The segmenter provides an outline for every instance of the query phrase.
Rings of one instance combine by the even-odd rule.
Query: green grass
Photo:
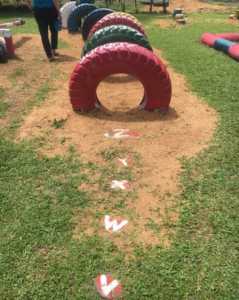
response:
[[[239,206],[239,180],[238,176],[239,162],[239,129],[238,72],[239,64],[227,56],[198,43],[201,34],[205,31],[217,32],[234,31],[239,29],[223,21],[228,15],[219,14],[191,15],[194,24],[176,29],[161,29],[152,24],[157,18],[144,15],[139,15],[147,26],[149,37],[154,46],[162,49],[163,54],[177,71],[185,75],[192,90],[218,111],[220,117],[217,131],[210,148],[193,159],[183,161],[183,173],[181,179],[183,190],[178,200],[180,204],[180,218],[175,227],[176,234],[169,249],[163,249],[159,246],[146,249],[135,247],[134,259],[126,260],[123,253],[106,238],[100,238],[96,235],[89,237],[83,234],[81,240],[72,239],[72,233],[76,211],[84,218],[85,211],[89,208],[95,209],[96,221],[102,215],[97,210],[97,205],[110,204],[110,211],[116,210],[118,202],[123,205],[118,208],[124,210],[124,204],[132,195],[121,196],[108,190],[107,184],[113,175],[122,175],[111,163],[103,167],[92,164],[81,164],[72,150],[70,157],[49,159],[37,155],[29,146],[0,139],[0,291],[2,300],[21,299],[77,299],[88,300],[99,299],[94,290],[93,280],[100,272],[110,272],[123,282],[125,294],[123,298],[133,300],[145,299],[166,300],[178,299],[213,300],[237,300],[239,296],[238,286],[239,270],[238,250]],[[102,196],[83,191],[79,187],[81,183],[100,184]],[[102,154],[106,161],[111,162],[118,150],[106,149]],[[35,94],[40,103],[49,87],[45,86]],[[155,224],[149,221],[148,226],[158,231]],[[135,174],[125,174],[131,180]],[[96,179],[93,174],[99,175]]]
[[[0,101],[0,118],[4,117],[5,116],[7,111],[9,107],[9,104],[1,100]]]
[[[19,128],[22,123],[24,116],[36,106],[39,106],[46,99],[49,94],[53,89],[51,80],[47,80],[49,81],[44,82],[36,91],[32,98],[27,101],[15,115],[14,118],[12,118],[10,123],[5,127],[4,128],[0,128],[0,136],[2,133],[2,135],[13,138],[15,134],[17,129]],[[16,79],[15,75],[17,73],[14,71],[12,80]],[[6,111],[10,105],[8,104],[4,106]]]
[[[11,74],[10,72],[9,78],[14,81],[16,81],[17,78],[20,77],[24,76],[26,73],[24,69],[20,67],[17,67]]]
[[[16,19],[17,18],[21,18],[25,20],[26,24],[25,24],[21,26],[14,27],[12,28],[12,32],[15,33],[24,34],[29,33],[31,34],[38,33],[38,31],[36,23],[33,17],[32,18],[32,13],[23,13],[20,11],[16,10],[7,12],[3,11],[1,12],[0,10],[0,23],[8,22]]]
[[[0,88],[0,118],[4,117],[9,107],[9,104],[8,103],[4,101],[5,92],[3,88]]]
[[[52,127],[54,127],[56,129],[63,128],[66,121],[66,119],[64,119],[60,118],[62,119],[57,120],[59,119],[54,119],[53,124],[52,122]]]
[[[0,98],[1,100],[4,96],[5,94],[5,92],[4,88],[0,87]]]
[[[39,105],[44,101],[51,90],[53,90],[53,89],[50,84],[50,82],[47,82],[43,83],[41,87],[38,89],[36,93],[33,101],[30,105],[30,107],[37,105]]]
[[[0,10],[0,23],[8,22],[17,19],[15,18],[20,18],[24,19],[26,23],[24,25],[12,27],[11,29],[13,34],[39,34],[37,24],[31,12],[25,13],[20,12],[16,9],[17,10],[6,12],[1,12]],[[69,46],[66,42],[60,39],[59,40],[59,48],[68,48]]]

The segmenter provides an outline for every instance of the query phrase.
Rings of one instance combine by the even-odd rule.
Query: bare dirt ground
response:
[[[44,72],[42,72],[42,65],[44,61],[43,56],[39,55],[39,49],[41,46],[40,41],[34,36],[26,34],[24,35],[14,36],[14,42],[16,50],[16,59],[10,59],[7,64],[1,64],[0,81],[0,88],[4,90],[8,99],[8,103],[11,107],[5,119],[0,119],[0,126],[4,126],[10,122],[27,102],[29,100],[34,97],[36,91],[46,79],[48,74],[51,72],[51,65],[44,65]]]
[[[207,1],[193,0],[194,1],[186,0],[171,0],[169,6],[167,10],[169,14],[172,14],[175,8],[182,8],[184,11],[186,19],[186,24],[192,24],[192,18],[188,18],[187,15],[188,13],[199,12],[197,13],[210,12],[224,12],[228,13],[228,18],[224,21],[233,24],[238,24],[238,20],[235,20],[229,19],[229,16],[234,13],[235,13],[236,5],[235,3],[226,3],[218,4],[208,3]],[[160,26],[162,28],[170,28],[181,27],[182,25],[178,23],[177,23],[175,19],[170,19],[166,18],[168,19],[160,19],[156,21],[155,20],[155,24]],[[162,12],[162,8],[160,7],[154,7],[153,11],[156,12]],[[148,12],[148,6],[145,6],[144,10]]]
[[[190,92],[185,79],[182,75],[178,74],[168,65],[168,71],[172,80],[173,92],[170,111],[167,115],[161,116],[157,113],[139,111],[134,109],[138,105],[143,94],[143,89],[140,83],[133,78],[125,76],[121,77],[111,77],[102,82],[98,89],[98,95],[103,104],[108,108],[109,112],[98,112],[86,114],[78,114],[73,112],[68,95],[68,80],[72,71],[78,60],[82,43],[80,35],[69,36],[66,32],[61,32],[61,38],[69,44],[69,48],[61,50],[63,56],[55,63],[49,65],[44,59],[40,60],[42,78],[49,73],[50,69],[55,67],[61,74],[60,78],[55,81],[55,88],[44,103],[39,107],[34,108],[25,118],[23,123],[17,134],[17,140],[37,138],[41,138],[45,141],[39,151],[49,156],[66,154],[70,146],[74,147],[84,161],[91,161],[99,163],[103,163],[97,154],[102,150],[118,147],[126,147],[139,154],[142,163],[141,176],[136,177],[133,183],[138,195],[136,200],[128,204],[129,211],[133,211],[136,216],[126,231],[128,238],[123,237],[128,245],[133,235],[136,241],[146,245],[159,244],[169,246],[169,231],[162,226],[162,222],[166,219],[172,223],[176,222],[178,215],[177,211],[169,209],[178,205],[170,195],[174,196],[180,191],[179,182],[179,175],[181,167],[179,159],[183,157],[189,158],[197,154],[208,146],[216,127],[217,115],[212,109]],[[120,141],[105,138],[104,133],[116,128],[126,128],[135,130],[141,134],[140,138]],[[18,50],[19,57],[24,57],[26,52],[32,44],[36,45],[33,54],[29,53],[26,67],[29,71],[32,63],[31,55],[38,55],[43,58],[42,50],[39,44],[39,37],[32,35],[30,40],[22,45]],[[146,225],[150,219],[160,226],[160,230],[157,234]],[[64,126],[57,129],[51,125],[56,121],[64,122]],[[74,233],[75,238],[78,231],[82,231],[82,219]],[[118,245],[125,243],[118,235],[115,240]],[[22,36],[15,39],[20,40]],[[158,51],[154,52],[159,55]]]
[[[229,11],[234,7],[236,7],[236,3],[224,3],[220,4],[208,3],[207,1],[193,0],[170,0],[169,2],[169,6],[167,9],[168,12],[171,13],[173,12],[175,8],[183,8],[185,12],[185,13],[196,12],[214,12],[225,11]],[[153,11],[156,12],[162,12],[162,7],[153,6]],[[146,5],[144,10],[148,12],[149,8],[148,5]]]
[[[173,11],[176,7],[184,8],[185,12],[194,12],[217,11],[224,11],[228,9],[228,7],[224,5],[215,4],[209,3],[203,1],[195,0],[171,0],[170,3],[169,9]]]

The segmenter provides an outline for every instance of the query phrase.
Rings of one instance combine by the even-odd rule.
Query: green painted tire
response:
[[[113,26],[108,26],[101,29],[94,33],[90,39],[86,42],[82,51],[81,56],[82,57],[90,51],[94,49],[99,46],[109,43],[120,42],[125,42],[137,44],[152,51],[152,47],[147,39],[143,34],[132,28],[124,25],[111,25]]]

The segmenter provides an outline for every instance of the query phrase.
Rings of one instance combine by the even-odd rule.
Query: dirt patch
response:
[[[206,12],[215,11],[213,12],[220,11],[224,11],[228,9],[225,5],[211,4],[209,4],[209,3],[197,0],[171,0],[170,3],[170,9],[173,11],[176,7],[184,8],[185,12]]]
[[[235,18],[228,18],[227,23],[237,26],[239,26],[239,19]]]
[[[154,23],[157,25],[161,27],[162,28],[173,28],[177,26],[178,25],[174,19],[160,19],[162,20],[158,20]]]
[[[26,118],[18,133],[17,140],[36,138],[42,138],[44,142],[40,152],[50,156],[58,154],[64,155],[72,145],[80,155],[83,160],[88,161],[99,162],[99,156],[96,154],[105,149],[110,149],[122,147],[130,148],[141,157],[142,168],[139,176],[135,178],[134,186],[137,190],[137,199],[128,202],[127,209],[134,214],[127,229],[128,238],[121,234],[122,239],[117,237],[115,241],[118,246],[127,244],[129,246],[133,240],[146,245],[161,244],[168,247],[170,231],[164,224],[165,220],[171,224],[176,222],[178,215],[174,208],[178,205],[171,199],[180,191],[178,177],[180,170],[180,158],[194,156],[208,145],[216,126],[217,118],[215,111],[209,107],[189,91],[184,77],[168,67],[173,87],[173,95],[171,103],[171,108],[168,114],[163,116],[158,113],[153,113],[135,110],[134,108],[141,100],[143,93],[143,87],[134,78],[125,76],[108,78],[99,86],[98,95],[102,102],[109,110],[108,112],[97,112],[86,114],[78,114],[72,111],[68,94],[68,79],[76,63],[75,57],[79,55],[82,44],[80,36],[70,36],[66,33],[62,32],[60,36],[72,46],[68,49],[61,50],[68,57],[74,58],[66,60],[62,59],[61,63],[56,65],[62,75],[57,84],[58,88],[51,94],[42,106],[34,109]],[[103,134],[115,128],[127,128],[138,131],[142,136],[138,139],[134,139],[119,141],[105,138]],[[80,221],[74,232],[74,237],[84,229],[83,223],[92,224],[90,215],[84,222]],[[57,120],[61,124],[60,128],[55,126]],[[45,62],[42,66],[42,73],[46,72],[44,68]],[[88,225],[89,235],[93,232]]]
[[[235,3],[229,4],[220,4],[222,5],[217,4],[209,3],[198,0],[170,0],[169,2],[169,6],[167,9],[168,12],[171,13],[173,12],[175,8],[183,8],[186,13],[193,12],[222,12],[231,11],[232,7],[235,7],[236,5]],[[153,11],[156,12],[162,12],[162,7],[153,6]],[[144,11],[149,11],[149,6],[145,4]]]
[[[175,219],[169,218],[169,216],[165,215],[166,211],[159,211],[159,206],[163,207],[161,204],[157,204],[153,195],[144,195],[148,197],[139,199],[140,203],[136,204],[137,212],[133,211],[134,207],[129,205],[127,209],[129,213],[127,216],[127,213],[123,214],[119,211],[109,215],[114,219],[127,220],[129,223],[118,232],[110,232],[105,229],[104,222],[104,218],[108,209],[100,204],[97,205],[97,214],[95,208],[92,208],[83,212],[76,213],[73,219],[74,230],[73,231],[73,238],[80,241],[85,235],[90,237],[96,235],[106,240],[110,239],[126,256],[129,260],[133,255],[133,251],[138,244],[148,247],[155,245],[159,245],[165,247],[170,247],[170,235],[174,232],[162,222],[167,220],[167,223],[174,224],[177,219],[177,213],[175,214],[176,218]],[[147,212],[144,211],[143,207],[147,207],[150,202],[150,209],[147,209]],[[157,210],[152,210],[153,205]],[[140,196],[144,196],[142,192]]]
[[[28,102],[33,100],[38,89],[49,80],[50,74],[54,72],[54,68],[52,65],[45,63],[46,61],[41,45],[41,43],[39,35],[23,34],[25,35],[14,35],[13,39],[16,50],[15,51],[16,56],[5,64],[1,64],[0,83],[0,87],[5,90],[4,100],[8,103],[10,108],[6,117],[6,118],[0,120],[0,126],[7,126],[12,119],[16,118],[16,114],[21,111]],[[44,71],[42,67],[44,64]]]

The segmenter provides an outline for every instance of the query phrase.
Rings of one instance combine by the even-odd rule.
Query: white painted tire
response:
[[[67,28],[67,23],[69,16],[72,11],[76,6],[76,1],[71,1],[66,3],[61,7],[60,11],[62,20],[62,28]]]
[[[2,37],[0,37],[0,42],[4,47],[6,50],[6,43],[4,38]]]
[[[4,38],[0,37],[0,63],[6,63],[8,60],[8,55],[7,50],[6,43]]]

